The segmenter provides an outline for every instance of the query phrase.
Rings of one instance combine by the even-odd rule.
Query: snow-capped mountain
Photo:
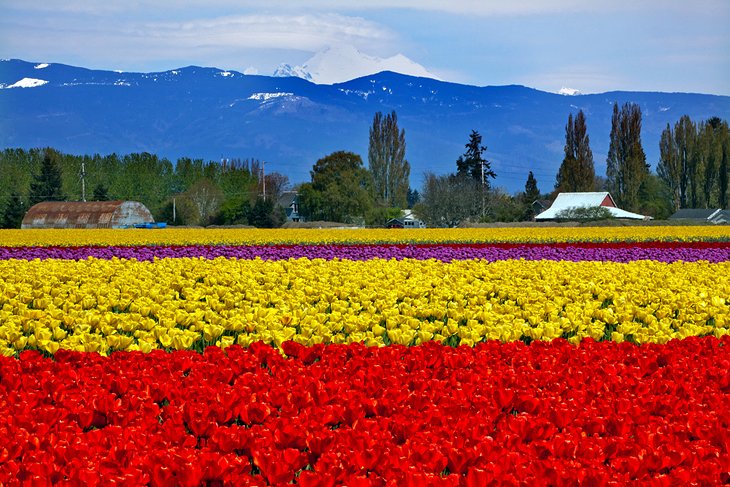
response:
[[[274,77],[299,77],[318,84],[335,84],[384,71],[388,71],[411,76],[438,79],[438,77],[431,73],[423,66],[400,54],[386,58],[367,55],[350,45],[329,46],[318,52],[302,65],[292,67],[288,64],[281,64],[274,73]]]
[[[283,64],[279,65],[273,74],[273,77],[296,77],[304,79],[308,81],[313,81],[312,75],[308,72],[304,66],[295,66],[293,67],[289,64]]]
[[[648,163],[655,165],[659,158],[659,142],[662,130],[685,114],[697,121],[715,116],[730,120],[730,97],[687,93],[619,92],[572,96],[564,96],[515,85],[476,87],[385,71],[331,85],[313,83],[297,77],[273,77],[243,74],[235,71],[191,66],[161,72],[139,73],[93,70],[54,63],[33,63],[17,60],[0,60],[0,149],[52,147],[73,154],[150,152],[173,161],[182,156],[216,161],[223,157],[265,159],[267,167],[287,175],[292,183],[308,181],[312,165],[321,157],[342,149],[360,154],[367,165],[368,135],[375,112],[397,111],[399,127],[405,130],[412,187],[420,189],[425,171],[443,174],[453,171],[472,130],[478,130],[488,148],[486,155],[498,177],[493,183],[512,192],[523,190],[528,171],[532,170],[542,191],[550,191],[564,154],[565,124],[569,114],[584,110],[598,175],[605,173],[613,104],[638,103],[642,112],[642,140]]]
[[[558,94],[568,96],[574,96],[580,95],[584,94],[580,91],[574,88],[562,87],[558,92]]]

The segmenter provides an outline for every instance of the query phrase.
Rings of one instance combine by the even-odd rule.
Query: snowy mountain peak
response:
[[[273,77],[298,77],[309,81],[313,81],[311,74],[306,70],[306,66],[296,66],[292,67],[291,65],[285,63],[281,63],[273,73]]]
[[[26,77],[12,84],[8,85],[0,84],[0,89],[25,88],[31,88],[38,87],[44,85],[48,83],[48,81],[39,79],[31,78]]]
[[[564,87],[562,87],[558,92],[558,94],[568,96],[572,96],[583,95],[581,94],[583,93],[576,89]]]
[[[293,67],[287,64],[280,65],[273,76],[295,76],[303,78],[318,84],[331,84],[348,81],[357,78],[384,71],[390,71],[407,75],[439,79],[424,67],[401,54],[386,58],[381,58],[363,53],[351,45],[340,45],[336,46],[330,46],[318,52],[302,65]]]

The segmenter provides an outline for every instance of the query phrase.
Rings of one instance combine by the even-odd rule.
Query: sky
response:
[[[301,64],[325,47],[348,43],[367,55],[382,57],[403,54],[443,80],[479,86],[518,84],[556,93],[565,86],[588,94],[615,90],[685,92],[730,95],[730,0],[483,0],[189,0],[0,0],[0,58],[62,63],[89,68],[143,72],[162,71],[190,65],[208,66],[254,74],[271,75],[280,63]]]

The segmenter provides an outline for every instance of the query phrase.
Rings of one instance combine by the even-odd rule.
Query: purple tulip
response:
[[[102,259],[120,258],[148,261],[158,258],[200,257],[210,259],[219,257],[245,259],[281,260],[301,258],[320,258],[330,260],[336,258],[352,260],[389,259],[435,259],[446,262],[454,260],[479,259],[494,261],[511,259],[542,260],[628,262],[638,260],[652,260],[661,262],[692,261],[704,260],[713,263],[730,261],[730,244],[718,245],[679,245],[668,246],[659,244],[655,246],[626,244],[622,246],[613,245],[549,244],[513,244],[509,245],[471,244],[444,244],[420,245],[269,245],[233,246],[228,245],[212,246],[124,246],[52,247],[0,247],[0,259],[52,259],[82,260],[91,257]]]

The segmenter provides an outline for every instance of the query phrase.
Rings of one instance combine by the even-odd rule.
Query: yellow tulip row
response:
[[[146,229],[112,230],[55,229],[43,230],[0,230],[0,246],[15,246],[154,245],[214,245],[221,244],[234,245],[375,243],[516,242],[615,241],[645,241],[649,240],[680,241],[730,240],[730,229],[723,226],[634,226],[612,227],[534,227],[446,229],[277,229],[273,230],[253,229],[188,229],[172,228],[152,230]]]
[[[200,349],[211,344],[225,347],[235,343],[246,345],[260,340],[277,346],[289,339],[303,344],[363,342],[368,345],[417,344],[430,340],[471,345],[482,340],[549,340],[563,336],[575,344],[584,338],[663,343],[671,339],[712,334],[719,337],[730,332],[730,281],[720,277],[730,275],[730,263],[678,262],[668,264],[645,260],[629,263],[532,261],[518,260],[490,262],[477,260],[455,261],[382,260],[360,261],[308,259],[277,261],[218,259],[160,259],[150,263],[133,260],[90,260],[0,261],[0,354],[13,355],[24,349],[38,349],[52,354],[59,348],[109,353],[115,350]]]

